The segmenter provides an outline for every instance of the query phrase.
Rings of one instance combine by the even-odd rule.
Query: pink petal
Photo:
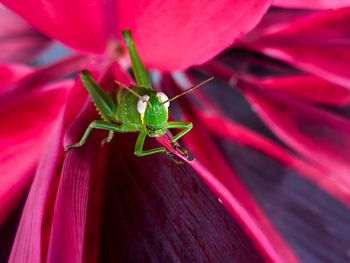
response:
[[[46,257],[49,247],[49,243],[54,211],[54,207],[57,191],[59,179],[59,172],[62,165],[61,161],[63,157],[63,136],[67,126],[71,124],[73,118],[77,117],[77,111],[81,109],[82,99],[86,98],[82,94],[83,89],[80,82],[76,82],[74,86],[70,91],[69,95],[69,99],[65,98],[65,101],[60,103],[61,109],[53,125],[51,134],[49,134],[49,143],[46,147],[44,154],[42,156],[27,199],[12,251],[10,262],[17,262],[25,259],[26,262],[39,262]],[[72,103],[66,103],[67,101]]]
[[[266,216],[260,209],[253,198],[227,163],[222,155],[214,145],[204,128],[196,121],[193,125],[197,128],[184,138],[191,151],[197,158],[205,163],[205,167],[198,161],[188,162],[192,167],[222,202],[235,219],[238,220],[247,233],[252,239],[257,247],[269,262],[282,262],[286,260],[289,262],[298,262],[297,258],[276,230],[270,223]]]
[[[348,0],[306,0],[308,1],[302,0],[292,0],[294,1],[286,0],[275,0],[273,5],[286,8],[291,8],[312,9],[328,9],[345,7],[350,6],[350,4]]]
[[[227,47],[234,41],[253,28],[259,21],[261,17],[266,11],[272,1],[268,0],[244,0],[202,1],[185,0],[187,1],[173,1],[151,0],[144,1],[135,0],[131,1],[117,1],[118,23],[118,29],[131,28],[139,51],[144,62],[150,66],[164,70],[174,70],[183,69],[193,65],[200,64],[210,59]]]
[[[268,55],[285,61],[297,67],[348,88],[350,88],[350,72],[347,67],[350,56],[349,34],[350,22],[350,8],[345,8],[341,9],[321,12],[299,19],[292,23],[269,31],[259,37],[259,35],[255,35],[255,39],[250,36],[246,41],[245,45],[252,48],[260,51]]]
[[[48,262],[51,262],[56,260],[64,262],[80,262],[84,261],[85,257],[92,262],[96,262],[99,247],[98,244],[99,232],[96,227],[99,223],[99,214],[101,193],[99,189],[103,179],[100,175],[104,168],[104,160],[106,154],[107,147],[100,149],[100,142],[103,138],[96,137],[96,131],[92,133],[84,147],[66,153],[57,190],[54,206],[55,208],[52,215],[51,229],[50,236],[48,236],[48,246],[43,253],[47,255]],[[64,123],[70,127],[64,139],[64,145],[74,142],[82,135],[88,125],[93,119],[97,119],[97,115],[96,110],[93,106],[90,99],[83,101],[86,97],[81,95],[87,91],[82,87],[81,81],[77,81],[69,100],[67,106],[66,114],[69,118]],[[103,65],[99,64],[99,66],[85,65],[96,73],[97,79],[103,82],[109,79],[109,84],[114,85],[114,74],[121,74],[119,68],[115,65]],[[85,245],[85,238],[93,240],[91,243]],[[90,213],[92,213],[92,219],[87,222],[87,218],[90,218]],[[94,182],[92,189],[90,189],[90,182]],[[89,205],[95,208],[90,212]],[[120,77],[122,81],[125,75]],[[103,83],[103,87],[108,86]],[[96,152],[96,143],[98,147]]]
[[[48,46],[49,42],[48,38],[43,35],[34,29],[22,19],[5,8],[0,5],[0,61],[23,62],[28,62],[34,59],[42,51]]]
[[[54,126],[50,142],[41,160],[35,176],[28,196],[26,202],[13,246],[9,262],[17,262],[22,261],[35,263],[43,261],[45,253],[45,246],[47,246],[47,236],[50,231],[51,211],[45,209],[50,207],[54,201],[54,195],[50,194],[50,190],[54,193],[56,188],[57,170],[60,164],[60,158],[63,154],[62,141],[62,131],[63,114],[60,114]]]
[[[276,77],[270,77],[259,80],[259,81],[264,87],[284,93],[292,97],[303,99],[303,100],[316,103],[321,103],[340,106],[349,104],[350,100],[350,90],[338,85],[334,84],[323,79],[315,76],[309,75],[292,75],[294,76]]]
[[[211,102],[210,104],[207,99],[202,96],[197,96],[201,104],[207,110],[204,114],[196,110],[196,114],[211,132],[221,137],[230,139],[242,144],[247,145],[261,151],[265,154],[282,162],[299,172],[301,176],[304,176],[311,181],[330,194],[336,197],[347,205],[350,206],[350,193],[347,186],[340,180],[334,178],[328,170],[314,163],[310,163],[302,160],[298,157],[291,154],[270,139],[265,138],[261,135],[219,115],[218,111]],[[201,67],[208,72],[229,82],[235,76],[235,72],[228,67],[217,64],[212,61]],[[308,78],[311,76],[296,76],[287,77],[276,77],[266,78],[268,83],[281,79],[290,79],[292,82],[296,80],[302,82],[304,77]],[[275,90],[281,92],[285,92],[283,88],[281,91],[279,87],[288,86],[288,83],[283,81],[283,86],[277,85],[271,92]],[[327,101],[326,94],[323,101],[334,103],[334,99],[331,94]],[[327,82],[316,77],[317,82]],[[337,93],[335,92],[334,97],[337,97]],[[284,96],[289,95],[289,92]]]
[[[23,65],[17,64],[0,64],[0,91],[2,91],[8,87],[11,84],[25,76],[32,72],[33,70],[29,67]]]
[[[26,74],[23,78],[19,78],[18,80],[11,83],[7,87],[6,92],[19,91],[19,90],[28,92],[30,90],[35,89],[42,86],[54,81],[60,80],[80,70],[84,67],[84,63],[89,59],[84,55],[79,54],[75,54],[64,58],[51,64],[46,65],[42,67],[38,67],[35,71],[30,72],[30,74]]]
[[[245,82],[241,82],[239,86],[251,102],[255,110],[263,120],[275,133],[280,138],[291,147],[311,161],[326,170],[330,177],[324,180],[334,180],[339,184],[348,189],[350,187],[349,172],[350,135],[350,122],[339,116],[292,99],[274,91],[259,88],[252,84]]]
[[[137,46],[146,64],[150,66],[166,70],[181,69],[207,61],[255,26],[271,4],[272,0],[251,0],[247,1],[237,0],[227,0],[218,2],[206,1],[170,1],[152,0],[142,1],[138,0],[128,1],[62,1],[53,3],[46,1],[44,5],[39,1],[14,1],[4,0],[3,3],[19,14],[44,33],[63,42],[71,47],[86,51],[101,52],[106,48],[108,34],[113,34],[126,28],[131,28],[133,32]],[[117,15],[113,14],[114,10]]]
[[[184,115],[184,119],[190,119],[194,127],[189,134],[186,134],[183,138],[191,152],[200,161],[187,161],[214,193],[215,193],[235,219],[239,222],[254,242],[255,245],[264,256],[267,261],[276,262],[282,262],[286,260],[289,262],[299,262],[294,254],[260,209],[253,197],[249,193],[223,155],[215,144],[213,139],[204,124],[203,119],[198,118],[198,113],[189,102],[186,96],[182,98],[181,106],[192,113],[187,118]],[[178,94],[178,87],[173,80],[166,77],[163,80],[163,86],[174,89]],[[216,123],[218,128],[222,127],[222,123]],[[207,111],[211,112],[211,106]]]
[[[66,82],[44,87],[44,89],[29,93],[17,93],[16,101],[3,101],[4,97],[0,98],[2,101],[0,111],[2,117],[0,123],[1,128],[0,153],[0,160],[1,164],[0,169],[1,178],[0,197],[0,224],[16,206],[25,189],[31,180],[39,158],[48,141],[48,139],[52,126],[65,99],[71,83]],[[45,113],[43,115],[43,109],[45,109]]]
[[[106,46],[107,36],[105,25],[104,15],[107,9],[108,5],[104,6],[104,1],[92,1],[94,0],[85,1],[81,0],[77,1],[71,1],[67,0],[59,1],[21,0],[4,0],[1,2],[21,16],[39,30],[52,38],[56,39],[69,46],[85,51],[102,52]]]
[[[350,193],[347,187],[345,187],[342,183],[332,178],[321,168],[310,164],[289,153],[288,151],[272,141],[253,131],[247,129],[231,121],[225,119],[212,113],[208,114],[200,114],[199,116],[211,132],[218,135],[222,138],[227,138],[244,145],[255,148],[264,154],[282,162],[287,166],[292,168],[299,172],[301,176],[304,176],[311,181],[327,192],[336,197],[350,207]],[[220,126],[220,130],[216,128]]]
[[[214,200],[213,207],[205,202],[210,194],[197,197],[192,194],[194,188],[207,192],[204,185],[198,186],[195,178],[179,182],[177,178],[187,178],[188,173],[178,166],[173,167],[171,161],[164,155],[141,158],[134,156],[133,151],[136,135],[117,134],[111,145],[101,148],[100,141],[106,135],[105,131],[94,131],[85,145],[66,154],[56,196],[52,220],[52,227],[47,257],[47,261],[78,262],[106,261],[129,258],[138,259],[142,261],[156,259],[163,261],[172,258],[180,260],[195,256],[208,260],[220,257],[224,262],[233,258],[243,262],[257,261],[260,257],[243,232],[222,209],[218,216],[220,204]],[[67,142],[79,138],[91,120],[97,115],[90,101],[76,119],[67,136]],[[228,219],[224,225],[219,221],[210,221],[215,217]],[[234,246],[237,235],[241,241]],[[224,248],[222,253],[216,254],[219,248]],[[164,177],[164,171],[170,174]],[[104,75],[102,81],[109,77]],[[114,189],[117,184],[120,189]],[[123,210],[120,215],[120,205]],[[127,195],[120,199],[120,195]],[[235,234],[231,233],[233,227]],[[210,230],[211,236],[207,235]],[[207,221],[204,217],[209,217]]]
[[[89,183],[92,178],[92,168],[96,169],[97,173],[96,176],[104,170],[103,165],[99,165],[98,156],[102,158],[107,155],[102,149],[97,151],[92,148],[96,149],[92,143],[95,140],[91,136],[86,146],[78,150],[72,151],[66,155],[62,170],[55,201],[53,205],[55,207],[52,220],[52,226],[49,240],[49,244],[47,258],[48,262],[52,262],[56,261],[63,262],[83,262],[83,255],[85,232],[88,209],[89,189],[90,185]],[[99,213],[98,208],[94,211],[94,222],[98,221]],[[82,125],[82,130],[85,130],[86,125]],[[90,258],[94,251],[89,251]]]

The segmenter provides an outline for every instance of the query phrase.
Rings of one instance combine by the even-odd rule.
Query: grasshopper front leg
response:
[[[174,149],[178,151],[187,159],[188,157],[188,151],[183,147],[175,143],[178,140],[192,129],[193,125],[191,122],[177,121],[170,121],[167,123],[167,129],[176,128],[184,129],[181,131],[172,138],[171,142]]]
[[[152,154],[168,152],[164,147],[160,147],[144,151],[143,148],[146,136],[147,136],[147,132],[145,130],[141,130],[138,136],[136,141],[134,153],[135,155],[140,157],[143,156],[152,155]]]
[[[107,130],[110,132],[109,133],[108,137],[104,139],[101,143],[102,145],[106,142],[108,142],[112,139],[114,131],[115,132],[124,132],[128,131],[126,130],[121,126],[119,126],[115,124],[101,120],[94,120],[94,121],[90,123],[83,136],[79,142],[65,146],[65,151],[67,151],[73,148],[77,148],[80,147],[85,144],[86,141],[92,130],[93,129],[100,129]]]

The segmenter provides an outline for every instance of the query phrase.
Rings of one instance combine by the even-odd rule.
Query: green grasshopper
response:
[[[168,121],[168,111],[169,103],[181,96],[188,93],[201,86],[213,78],[208,79],[186,90],[182,93],[170,99],[164,93],[153,90],[149,76],[139,56],[133,41],[130,30],[124,30],[122,33],[129,53],[136,82],[136,85],[128,86],[115,81],[121,88],[107,93],[95,82],[88,70],[82,70],[80,77],[83,84],[89,93],[102,119],[92,121],[79,142],[66,146],[65,151],[82,146],[86,141],[92,129],[101,129],[109,131],[108,136],[102,140],[101,145],[111,141],[115,132],[125,133],[126,132],[139,132],[136,142],[134,152],[135,156],[145,156],[157,153],[170,153],[165,147],[161,147],[145,150],[143,148],[146,136],[152,137],[156,137],[164,135],[167,129],[178,128],[183,129],[171,139],[172,146],[186,158],[188,157],[187,150],[176,143],[180,138],[191,130],[193,126],[191,122],[177,121]]]

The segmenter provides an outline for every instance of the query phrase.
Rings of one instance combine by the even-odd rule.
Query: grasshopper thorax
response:
[[[151,91],[144,95],[140,98],[137,104],[137,109],[140,114],[141,120],[147,132],[148,136],[152,137],[156,137],[164,135],[166,133],[168,117],[168,109],[169,103],[166,102],[168,99],[166,95],[161,92],[157,92]]]

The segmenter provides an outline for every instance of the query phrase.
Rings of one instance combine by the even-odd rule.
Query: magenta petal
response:
[[[342,185],[346,188],[350,187],[349,175],[350,171],[349,166],[350,158],[350,121],[324,110],[318,109],[303,103],[284,96],[278,93],[267,90],[245,82],[241,82],[239,86],[243,91],[265,123],[286,143],[308,159],[324,169],[329,174],[329,179],[336,180],[338,184]]]
[[[97,158],[93,155],[97,152],[92,149],[93,145],[90,143],[83,148],[75,151],[69,152],[66,156],[61,174],[60,181],[58,187],[56,199],[54,206],[54,210],[47,257],[48,262],[83,262],[83,253],[88,204],[89,190],[89,183],[91,179],[91,167],[97,162]],[[103,165],[96,170],[103,171]],[[93,216],[98,217],[99,212],[95,210],[96,214]],[[90,257],[93,252],[89,251]],[[91,142],[93,138],[89,138]],[[98,154],[102,154],[100,150]]]
[[[349,104],[350,100],[350,90],[338,85],[334,84],[316,76],[310,75],[292,75],[294,76],[274,77],[270,77],[259,80],[259,81],[264,87],[284,93],[294,97],[302,99],[306,101],[317,103],[321,103],[339,106]]]
[[[34,29],[29,24],[19,17],[3,7],[0,6],[0,61],[23,62],[28,62],[34,59],[44,49],[48,46],[49,39]]]
[[[283,262],[284,259],[290,262],[298,262],[297,258],[273,226],[271,225],[266,216],[260,209],[254,199],[246,189],[220,152],[213,142],[206,130],[198,121],[194,123],[196,128],[184,139],[194,155],[200,160],[204,162],[205,166],[200,162],[195,160],[189,163],[209,187],[218,197],[235,219],[239,221],[242,226],[254,242],[255,246],[263,253],[267,261],[276,262]]]
[[[350,26],[350,8],[343,8],[343,9],[323,11],[297,20],[292,23],[277,27],[265,32],[263,35],[259,35],[252,32],[248,38],[243,40],[248,47],[258,50],[268,55],[285,61],[297,67],[343,86],[350,88],[350,72],[348,69],[348,62],[350,58],[349,30]]]
[[[292,0],[294,1],[286,0],[275,0],[274,3],[275,6],[287,8],[291,8],[312,9],[328,9],[345,7],[350,6],[350,4],[348,0],[306,0],[308,1],[302,0]]]
[[[184,0],[186,1],[173,1],[151,0],[143,1],[135,0],[133,1],[117,1],[119,28],[131,28],[135,38],[135,41],[143,59],[149,66],[165,70],[176,70],[186,68],[193,65],[200,64],[208,60],[230,45],[235,40],[254,27],[259,21],[261,17],[266,11],[272,1],[268,0],[244,0],[202,1]]]
[[[2,91],[8,87],[11,84],[32,72],[33,70],[29,67],[23,65],[17,64],[0,64],[0,91]]]
[[[50,198],[50,191],[55,191],[55,176],[57,176],[57,170],[60,164],[60,157],[63,152],[62,147],[62,132],[63,114],[61,114],[55,123],[51,137],[52,138],[41,160],[35,176],[28,196],[26,202],[13,246],[9,262],[18,262],[23,261],[33,263],[44,261],[45,247],[42,247],[42,244],[46,244],[47,240],[45,239],[50,231],[50,211],[46,211],[47,204],[53,202]]]
[[[2,117],[0,121],[1,130],[0,143],[0,163],[1,161],[0,172],[1,176],[0,181],[0,224],[11,210],[15,207],[25,188],[30,181],[40,156],[48,141],[48,137],[50,133],[53,123],[66,97],[70,83],[66,82],[50,86],[43,87],[48,90],[40,90],[30,93],[17,94],[16,101],[7,102],[3,102],[0,111]],[[42,113],[45,108],[45,114]]]
[[[340,182],[329,177],[325,171],[313,164],[311,164],[295,156],[271,140],[251,130],[245,128],[233,122],[211,113],[209,114],[200,114],[203,122],[213,134],[216,134],[222,138],[226,138],[234,141],[246,146],[252,147],[258,150],[262,153],[275,159],[283,163],[286,167],[290,167],[299,172],[301,176],[303,176],[343,202],[348,206],[350,206],[350,194],[347,187],[346,187]],[[216,127],[222,127],[219,129]]]
[[[106,46],[107,36],[104,17],[105,11],[104,1],[95,1],[91,0],[87,1],[80,0],[76,1],[65,0],[61,1],[19,0],[3,0],[2,3],[24,18],[35,27],[45,34],[60,41],[65,44],[81,50],[96,52],[102,52]]]

